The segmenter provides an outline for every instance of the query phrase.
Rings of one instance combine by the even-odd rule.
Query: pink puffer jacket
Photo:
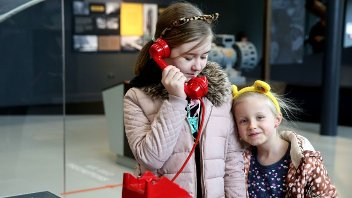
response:
[[[180,168],[188,155],[193,145],[194,139],[191,133],[189,125],[186,119],[186,110],[187,100],[170,95],[166,98],[155,98],[155,96],[151,96],[147,89],[131,88],[126,94],[124,100],[124,121],[127,138],[132,151],[139,165],[137,175],[149,170],[160,176],[162,175],[171,179]],[[243,169],[243,163],[242,150],[238,141],[231,109],[232,102],[230,92],[225,92],[221,101],[216,107],[208,98],[203,98],[205,105],[204,130],[200,141],[201,155],[202,187],[203,197],[215,198],[220,197],[245,197],[245,183]],[[196,197],[196,167],[193,155],[185,168],[175,181],[177,183],[186,190],[194,197]],[[212,99],[211,94],[217,94],[214,85],[210,85],[209,95]]]

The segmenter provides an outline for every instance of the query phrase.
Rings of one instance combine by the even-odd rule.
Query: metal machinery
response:
[[[244,41],[236,42],[234,35],[220,34],[216,36],[215,41],[212,46],[212,49],[209,54],[209,60],[212,61],[217,62],[228,74],[230,81],[235,84],[245,84],[245,77],[241,75],[241,71],[248,71],[253,69],[257,66],[258,58],[257,51],[255,47],[252,43],[248,41]]]

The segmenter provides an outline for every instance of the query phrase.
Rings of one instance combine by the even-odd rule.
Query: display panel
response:
[[[72,3],[72,25],[73,32],[72,36],[73,50],[76,52],[106,52],[129,51],[135,51],[140,50],[147,41],[151,40],[154,35],[158,12],[158,5],[156,4],[131,3],[123,2],[104,1],[94,2],[90,1],[74,0]]]

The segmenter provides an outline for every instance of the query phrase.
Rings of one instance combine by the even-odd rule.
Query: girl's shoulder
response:
[[[131,88],[130,88],[126,91],[125,95],[125,99],[127,97],[134,97],[132,98],[137,97],[144,96],[146,95],[144,91],[141,88],[133,87]]]
[[[314,148],[308,139],[292,131],[281,131],[280,133],[280,137],[285,140],[289,142],[290,142],[291,146],[290,154],[292,162],[297,169],[302,159],[303,157],[304,159],[304,153],[308,153],[315,152],[315,150]]]
[[[285,140],[291,143],[291,150],[292,148],[292,144],[294,147],[293,149],[298,149],[302,153],[307,150],[310,151],[315,151],[314,147],[313,146],[307,138],[301,135],[300,135],[293,131],[281,131],[280,133],[280,137]]]
[[[134,87],[127,90],[127,91],[124,96],[124,98],[125,102],[130,101],[137,104],[141,104],[146,103],[146,104],[151,103],[153,103],[153,101],[152,97],[147,94],[142,88],[138,88]]]
[[[319,163],[323,161],[323,159],[321,153],[318,151],[313,151],[307,150],[303,152],[303,158],[305,163]]]

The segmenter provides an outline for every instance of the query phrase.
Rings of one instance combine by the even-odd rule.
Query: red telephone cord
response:
[[[171,181],[174,182],[174,181],[179,175],[183,170],[190,159],[190,158],[194,152],[194,151],[196,147],[199,142],[202,132],[203,125],[204,121],[205,108],[204,103],[202,99],[200,99],[201,109],[201,118],[197,136],[192,148],[188,156],[182,166],[176,174],[172,179]]]
[[[203,126],[205,111],[204,103],[203,103],[202,99],[200,99],[201,107],[201,119],[199,127],[197,136],[193,146],[190,153],[189,154],[184,163],[177,173],[176,174],[172,179],[171,181],[174,181],[183,170],[188,162],[194,151],[196,147],[199,142],[201,135]],[[118,187],[123,185],[121,184],[110,184],[112,185],[108,185],[99,187],[85,189],[77,190],[66,192],[61,193],[61,195],[66,195],[79,193],[92,191],[105,189],[109,188],[113,188]]]

